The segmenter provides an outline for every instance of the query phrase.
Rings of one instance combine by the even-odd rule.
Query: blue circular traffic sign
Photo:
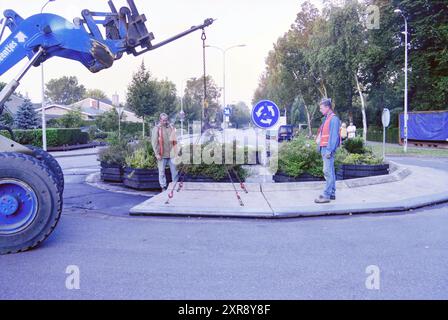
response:
[[[268,129],[274,127],[278,123],[280,116],[280,111],[278,107],[274,102],[267,100],[262,100],[255,105],[252,111],[252,120],[255,125],[260,128],[264,129]]]

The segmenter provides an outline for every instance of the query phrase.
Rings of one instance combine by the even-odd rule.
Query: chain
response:
[[[204,91],[204,95],[202,112],[201,119],[201,133],[197,139],[195,146],[200,142],[202,135],[203,121],[207,98],[207,92],[206,69],[206,43],[207,37],[204,29],[202,29],[201,39],[203,43],[203,61]],[[180,171],[179,176],[178,174],[178,179],[175,183],[172,189],[168,194],[168,198],[165,203],[167,206],[170,202],[170,200],[174,198],[174,193],[177,189],[178,194],[183,189],[184,185],[186,172],[185,171],[186,166],[184,165]]]
[[[207,109],[207,83],[206,62],[206,43],[207,37],[205,31],[203,28],[201,38],[203,42],[203,71],[204,89],[203,110],[201,122],[201,131],[203,127],[203,125],[202,121],[207,119],[208,112]]]
[[[207,37],[204,29],[202,29],[201,39],[203,43],[203,68],[204,88],[203,111],[201,119],[201,134],[198,139],[197,144],[201,138],[203,126],[203,120],[206,119],[207,111],[206,109],[207,105],[207,85],[206,62],[206,43]],[[186,172],[185,171],[185,164],[181,170],[179,174],[178,179],[175,183],[172,189],[168,194],[168,198],[165,204],[168,205],[170,204],[170,200],[174,198],[174,193],[177,189],[178,194],[183,189],[184,185]],[[232,185],[240,205],[240,206],[244,207],[244,203],[236,187],[229,168],[225,166],[228,177]],[[237,172],[232,169],[235,175],[239,181],[241,189],[246,193],[249,193],[245,185],[240,178]]]

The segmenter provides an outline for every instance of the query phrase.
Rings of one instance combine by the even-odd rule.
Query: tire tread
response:
[[[57,197],[57,214],[53,220],[40,236],[36,238],[34,242],[29,245],[20,248],[10,249],[3,251],[0,247],[0,255],[7,254],[11,254],[23,252],[28,251],[38,246],[49,237],[56,227],[60,219],[62,211],[62,196],[59,192],[57,195],[52,195]],[[16,160],[18,159],[29,163],[34,166],[38,168],[46,174],[49,179],[49,182],[53,184],[57,191],[58,189],[58,184],[54,176],[48,168],[42,162],[35,158],[24,154],[16,153],[0,153],[0,161]]]

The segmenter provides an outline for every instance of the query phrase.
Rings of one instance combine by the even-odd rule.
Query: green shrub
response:
[[[125,157],[125,163],[127,167],[135,169],[157,169],[158,167],[157,160],[154,153],[153,149],[151,145],[148,141],[144,141],[137,146],[130,154]]]
[[[298,177],[303,174],[307,173],[317,177],[323,177],[323,162],[321,154],[318,152],[316,142],[301,137],[282,144],[279,151],[278,166],[279,171],[293,177]]]
[[[359,137],[357,137],[353,139],[347,139],[343,144],[343,148],[345,148],[349,153],[360,154],[364,154],[366,151],[363,138]]]
[[[79,129],[46,129],[47,137],[47,143],[48,147],[58,147],[68,145],[87,144],[89,141],[89,134],[83,132]],[[38,147],[42,147],[42,129],[37,129],[35,130],[14,130],[15,137],[15,141],[23,145],[33,145]],[[1,134],[9,138],[11,138],[8,132],[2,130]]]
[[[246,170],[242,166],[242,164],[237,163],[236,155],[243,150],[237,149],[228,145],[222,144],[218,142],[210,142],[201,146],[201,154],[209,154],[213,158],[215,149],[222,148],[222,159],[216,159],[218,163],[214,163],[208,164],[203,161],[199,164],[194,164],[192,154],[194,146],[190,144],[190,145],[183,147],[182,152],[189,148],[190,152],[190,159],[184,159],[184,163],[182,167],[185,173],[194,176],[202,176],[210,178],[216,181],[219,181],[228,177],[228,171],[232,173],[233,169],[238,174],[239,178],[243,181],[247,178],[248,174]],[[232,164],[226,162],[226,150],[232,150]],[[244,151],[245,161],[246,164],[251,151],[246,147]]]
[[[349,155],[348,151],[344,148],[338,148],[338,149],[335,155],[335,168],[336,170],[340,169],[348,155]]]
[[[107,147],[100,150],[98,161],[106,163],[110,165],[119,165],[123,167],[126,165],[126,158],[132,153],[132,148],[125,141],[121,141],[114,144],[112,144]]]
[[[377,127],[371,126],[368,128],[367,139],[368,141],[379,142],[383,142],[383,128],[381,127]],[[394,127],[390,127],[386,129],[386,142],[388,143],[397,144],[399,141],[400,132],[399,128]],[[363,129],[359,129],[358,128],[357,133],[358,137],[363,135]]]
[[[323,160],[315,142],[304,137],[300,136],[289,142],[283,143],[280,147],[278,157],[278,171],[292,177],[298,177],[305,173],[318,177],[323,177]],[[362,139],[360,144],[356,138],[348,147],[338,149],[335,156],[335,167],[337,171],[343,164],[358,164],[375,165],[383,163],[383,160],[375,156],[371,149],[363,146]],[[347,149],[354,151],[362,153],[350,153]]]
[[[128,136],[132,138],[138,138],[142,136],[143,125],[142,123],[122,122],[121,125],[121,131],[122,135]]]
[[[373,154],[371,153],[367,153],[365,154],[348,154],[342,162],[343,164],[350,165],[379,165],[383,163],[383,159],[377,157]]]

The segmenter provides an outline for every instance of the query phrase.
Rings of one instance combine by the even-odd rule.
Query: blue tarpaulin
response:
[[[417,113],[409,113],[408,128],[408,139],[412,140],[427,141],[443,141],[448,142],[448,111],[444,112],[439,112]],[[401,138],[404,139],[404,116],[402,113],[400,116],[400,125]]]

